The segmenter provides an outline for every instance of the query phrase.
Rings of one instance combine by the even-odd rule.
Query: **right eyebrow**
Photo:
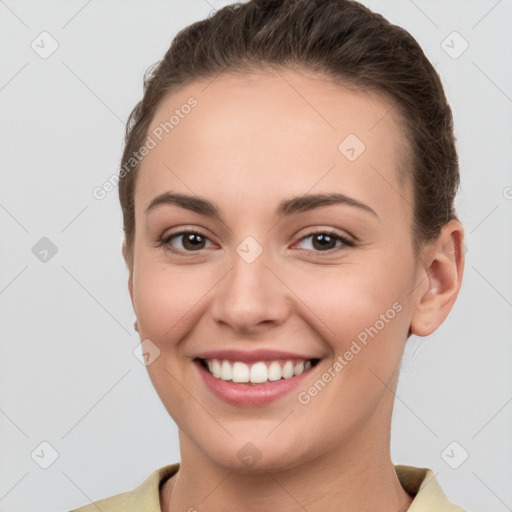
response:
[[[206,199],[185,194],[170,192],[166,192],[154,198],[146,209],[146,214],[157,208],[159,206],[167,204],[174,205],[187,209],[206,216],[221,218],[220,208],[212,202]]]

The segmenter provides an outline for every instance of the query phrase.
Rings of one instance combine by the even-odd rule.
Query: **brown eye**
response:
[[[354,243],[333,231],[319,231],[310,234],[305,237],[303,237],[299,243],[311,239],[310,247],[306,247],[303,249],[317,252],[326,252],[335,249],[336,247],[353,246]]]
[[[196,252],[205,248],[205,243],[210,240],[200,233],[191,231],[185,231],[173,234],[167,237],[163,240],[163,244],[170,250],[180,254],[192,252]],[[174,239],[182,241],[176,245],[176,244],[172,242]]]

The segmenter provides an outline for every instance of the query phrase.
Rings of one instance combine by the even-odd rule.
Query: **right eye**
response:
[[[191,253],[197,252],[205,248],[204,245],[210,239],[200,232],[189,230],[191,231],[182,231],[163,237],[160,242],[160,245],[164,246],[170,251],[182,255],[188,255]],[[175,248],[175,244],[171,242],[175,239],[182,240],[179,244],[181,247]]]

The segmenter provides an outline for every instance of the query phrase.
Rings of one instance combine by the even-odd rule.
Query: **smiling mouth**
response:
[[[287,359],[260,361],[250,364],[239,361],[233,361],[217,359],[208,359],[196,358],[196,361],[207,371],[216,378],[232,383],[261,384],[283,380],[287,380],[306,372],[318,364],[321,359]]]

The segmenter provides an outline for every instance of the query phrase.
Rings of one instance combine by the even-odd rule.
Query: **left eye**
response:
[[[312,233],[301,239],[299,243],[312,238],[311,243],[312,249],[308,248],[306,250],[311,250],[319,252],[325,252],[335,248],[336,246],[336,242],[341,242],[341,246],[345,245],[348,246],[353,246],[354,244],[349,240],[334,232],[328,231],[321,231]]]

